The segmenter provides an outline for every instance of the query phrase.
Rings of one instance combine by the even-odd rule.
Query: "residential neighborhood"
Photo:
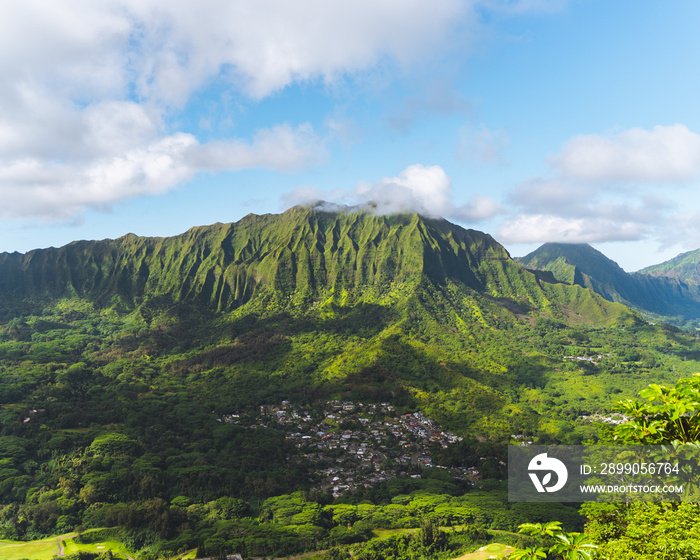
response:
[[[310,408],[285,401],[278,405],[260,406],[260,417],[256,426],[280,429],[286,433],[286,438],[300,450],[300,455],[289,458],[295,461],[307,461],[315,465],[315,471],[320,475],[319,490],[331,492],[336,496],[397,477],[420,478],[422,469],[434,466],[431,450],[438,446],[445,448],[462,440],[459,436],[442,430],[435,421],[418,412],[400,415],[390,403],[364,403],[334,400],[326,403],[319,415],[319,408],[312,414]],[[458,468],[456,475],[465,480],[475,481],[480,477],[476,468]],[[238,423],[241,419],[236,415],[224,415],[222,421]]]

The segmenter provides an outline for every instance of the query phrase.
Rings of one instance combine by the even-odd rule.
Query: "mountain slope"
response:
[[[558,280],[573,285],[579,285],[593,290],[607,299],[613,301],[629,301],[635,298],[634,294],[635,288],[634,283],[628,274],[614,262],[587,244],[571,244],[547,243],[525,257],[514,259],[519,263],[530,268],[551,271]]]
[[[581,286],[591,289],[610,301],[620,302],[636,309],[645,314],[650,318],[658,318],[682,325],[700,319],[700,291],[696,284],[684,282],[681,277],[670,272],[673,266],[667,266],[665,274],[639,273],[629,274],[600,252],[586,244],[547,243],[528,255],[514,259],[525,267],[551,272],[559,280],[568,284]]]
[[[679,254],[674,258],[657,265],[650,266],[640,270],[638,273],[653,276],[675,278],[683,282],[700,284],[700,249]]]
[[[494,418],[503,418],[503,388],[544,383],[548,371],[562,358],[544,355],[532,327],[539,321],[560,334],[550,337],[558,353],[570,327],[638,326],[639,315],[586,289],[557,282],[550,274],[525,270],[489,235],[418,215],[377,216],[366,211],[324,212],[310,207],[295,207],[280,215],[248,216],[237,223],[195,228],[173,238],[141,238],[131,235],[115,240],[74,243],[61,248],[0,257],[0,358],[71,364],[78,360],[113,378],[135,371],[149,379],[183,377],[202,387],[202,394],[231,403],[273,402],[293,394],[317,396],[342,391],[370,401],[416,398],[450,418],[461,401],[479,402],[460,416],[473,432],[492,433]],[[210,383],[223,374],[222,386]],[[504,422],[497,430],[510,430]]]

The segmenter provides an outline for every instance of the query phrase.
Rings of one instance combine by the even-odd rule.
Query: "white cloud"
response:
[[[251,144],[238,140],[215,141],[193,148],[188,159],[189,163],[196,169],[215,171],[259,167],[269,168],[284,171],[291,171],[318,160],[324,156],[323,140],[318,137],[308,123],[294,129],[288,125],[280,125],[273,128],[258,131]]]
[[[492,198],[484,195],[474,194],[472,198],[471,202],[465,204],[457,207],[449,216],[459,220],[470,222],[482,221],[503,213],[503,209],[501,205]]]
[[[587,213],[592,201],[596,200],[600,192],[599,187],[571,181],[560,178],[536,177],[523,182],[515,187],[510,194],[510,201],[520,210],[535,214],[548,213],[566,216],[573,216]]]
[[[177,133],[151,141],[133,148],[120,150],[117,155],[106,149],[106,154],[84,161],[63,163],[37,158],[16,159],[12,163],[0,166],[0,197],[3,201],[0,211],[0,218],[14,218],[70,219],[88,207],[103,207],[128,198],[152,194],[160,194],[192,178],[197,172],[261,167],[286,171],[315,158],[322,152],[322,142],[307,125],[294,129],[288,126],[279,126],[274,128],[259,131],[251,144],[238,140],[202,144],[191,134]],[[105,142],[111,147],[111,136],[107,135]]]
[[[444,0],[434,6],[419,0],[296,0],[202,0],[198,2],[151,0],[26,0],[22,2],[0,2],[0,180],[1,217],[38,216],[47,219],[72,217],[89,205],[104,205],[133,196],[164,192],[198,172],[260,167],[289,171],[324,157],[324,143],[310,127],[281,125],[260,131],[250,140],[231,138],[203,144],[192,135],[170,129],[165,122],[175,120],[194,92],[199,92],[215,78],[232,92],[260,99],[296,81],[319,80],[329,83],[385,63],[406,67],[449,42],[454,28],[469,19],[474,0]]]
[[[233,2],[226,0],[175,1],[151,0],[55,0],[49,3],[42,0],[0,3],[0,63],[5,81],[48,85],[57,93],[71,99],[78,99],[122,95],[133,85],[139,97],[169,104],[181,104],[206,80],[224,70],[254,97],[263,97],[295,81],[320,78],[330,82],[342,74],[365,70],[386,56],[405,66],[439,46],[470,13],[474,1],[446,0],[430,5],[421,0],[295,0],[244,0]]]
[[[465,114],[471,112],[471,104],[467,99],[453,88],[451,84],[443,80],[441,81],[432,81],[420,87],[421,91],[417,94],[405,100],[399,108],[387,118],[388,124],[397,131],[404,132],[408,130],[415,120],[425,115],[432,116],[438,115],[447,116],[457,113]]]
[[[371,201],[373,211],[381,215],[408,212],[415,212],[430,217],[444,217],[461,221],[474,222],[485,220],[502,212],[501,206],[490,197],[478,194],[473,195],[470,203],[455,205],[453,192],[450,178],[441,166],[427,166],[420,164],[414,164],[401,171],[397,177],[386,177],[372,184],[361,182],[351,192],[338,189],[331,192],[324,191],[311,186],[299,187],[282,198],[287,205],[299,204],[327,200],[334,204],[351,205],[365,205]]]
[[[652,235],[657,238],[668,237],[664,230],[676,221],[674,214],[679,210],[660,194],[653,194],[655,187],[687,183],[700,175],[700,136],[683,125],[678,124],[671,126],[657,126],[650,130],[634,128],[610,135],[579,135],[567,142],[560,152],[547,160],[553,171],[549,176],[532,178],[514,187],[509,198],[518,211],[502,227],[499,234],[506,243],[554,241],[589,242],[640,240]]]
[[[697,177],[700,171],[700,136],[681,124],[670,126],[656,126],[650,131],[639,128],[633,128],[610,136],[592,135],[580,135],[567,142],[560,153],[549,158],[548,163],[566,177],[592,181],[634,182],[643,183],[682,183]]]
[[[383,179],[373,185],[363,183],[356,188],[355,194],[360,197],[377,203],[377,212],[388,214],[409,211],[414,211],[435,217],[445,216],[451,209],[451,180],[440,166],[427,166],[416,164],[408,167],[396,177]]]
[[[643,238],[650,229],[643,224],[635,221],[622,221],[614,219],[596,218],[567,218],[554,215],[532,214],[530,215],[519,215],[505,223],[498,231],[497,238],[504,243],[562,242],[569,243],[591,243],[605,241],[618,241],[637,240]]]
[[[323,157],[325,144],[311,129],[283,125],[259,131],[251,140],[225,139],[207,144],[173,126],[192,97],[216,81],[233,98],[260,100],[298,81],[321,81],[329,85],[377,68],[401,72],[420,60],[427,64],[445,51],[465,43],[477,24],[477,6],[500,10],[501,0],[442,0],[436,4],[418,0],[201,0],[197,2],[186,0],[24,0],[20,2],[0,2],[0,170],[1,214],[65,219],[96,203],[104,205],[132,196],[164,192],[201,170],[237,169],[254,166],[290,170]],[[436,87],[425,104],[406,106],[407,119],[415,112],[464,110],[464,100]],[[493,207],[476,198],[461,210],[465,217],[492,213]],[[412,186],[397,184],[433,211],[451,208],[448,202],[425,201]],[[511,13],[532,9],[531,0],[508,1],[505,5]],[[196,115],[204,131],[210,126],[206,118]]]
[[[459,139],[456,156],[460,159],[467,160],[479,163],[502,165],[506,163],[505,153],[510,145],[510,139],[508,133],[503,130],[491,130],[482,124],[478,128],[468,125],[461,127],[459,133]]]
[[[283,194],[282,199],[283,209],[287,209],[293,206],[318,202],[322,201],[329,205],[333,205],[335,210],[345,205],[341,203],[337,203],[325,202],[329,200],[341,201],[347,199],[349,193],[343,189],[336,189],[332,191],[323,191],[314,186],[300,186],[290,192]]]

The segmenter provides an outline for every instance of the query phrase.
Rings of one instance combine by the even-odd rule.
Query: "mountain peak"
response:
[[[616,263],[589,245],[581,244],[547,243],[528,255],[514,259],[525,267],[551,272],[558,281],[589,288],[610,301],[621,302],[638,310],[653,320],[670,320],[677,324],[696,321],[700,316],[700,250],[684,254],[663,264],[647,268],[637,273],[628,274]]]
[[[591,288],[591,279],[596,279],[600,283],[619,282],[626,277],[625,271],[616,263],[588,244],[546,243],[534,251],[523,257],[514,259],[525,267],[551,271],[558,280]]]

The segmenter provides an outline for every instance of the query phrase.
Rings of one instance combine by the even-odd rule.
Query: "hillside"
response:
[[[470,487],[469,476],[502,477],[505,445],[515,436],[541,442],[579,443],[597,436],[590,417],[655,380],[672,380],[698,368],[696,341],[673,328],[646,324],[637,313],[586,288],[557,280],[552,273],[527,270],[512,260],[505,249],[487,234],[415,215],[380,216],[351,210],[331,213],[298,206],[280,215],[248,216],[237,223],[195,228],[172,238],[142,238],[130,235],[114,240],[76,242],[64,247],[0,256],[0,506],[0,539],[37,538],[81,528],[115,527],[121,541],[134,550],[156,546],[167,557],[182,549],[217,550],[216,542],[257,555],[288,554],[368,537],[334,518],[336,504],[320,510],[336,499],[390,505],[372,523],[383,528],[410,527],[416,511],[390,502],[414,491],[459,496]],[[461,518],[496,522],[492,512],[511,508],[486,496]],[[510,531],[530,517],[521,510],[505,512],[497,528]],[[549,509],[540,518],[560,515]]]
[[[570,285],[579,285],[590,289],[608,300],[622,303],[636,309],[649,319],[665,321],[680,326],[693,326],[700,318],[700,290],[697,284],[683,280],[691,273],[682,272],[681,264],[685,264],[690,271],[692,258],[678,259],[630,275],[600,252],[586,244],[547,243],[528,255],[514,259],[527,268],[552,272],[555,278]]]
[[[700,284],[700,249],[683,253],[674,258],[657,265],[650,266],[640,270],[638,274],[652,275],[650,276],[675,278],[686,283]]]

